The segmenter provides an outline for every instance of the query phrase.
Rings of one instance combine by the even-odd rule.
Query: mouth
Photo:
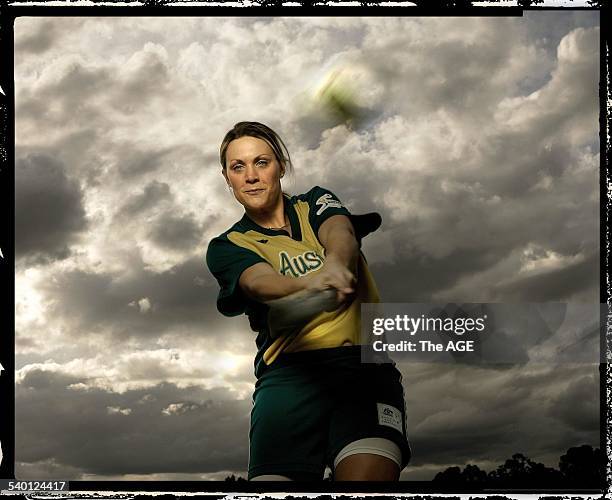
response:
[[[263,188],[255,188],[257,189],[253,189],[245,190],[244,193],[248,195],[253,196],[258,195],[264,192],[266,190]]]

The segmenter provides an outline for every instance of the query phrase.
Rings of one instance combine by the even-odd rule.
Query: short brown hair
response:
[[[247,136],[261,139],[267,142],[273,151],[276,158],[288,171],[292,171],[293,167],[287,147],[277,133],[269,127],[259,122],[251,122],[243,121],[235,124],[232,129],[227,132],[220,146],[220,162],[224,170],[226,167],[226,154],[229,143],[238,138]]]

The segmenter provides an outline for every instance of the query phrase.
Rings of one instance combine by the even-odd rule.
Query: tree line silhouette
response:
[[[569,448],[565,454],[560,457],[558,470],[533,461],[521,453],[517,453],[493,470],[487,473],[476,465],[468,464],[461,470],[459,466],[450,467],[434,476],[433,482],[448,485],[464,485],[484,486],[500,488],[532,488],[553,487],[599,489],[604,485],[604,473],[605,461],[603,453],[598,449],[585,444],[577,447]]]
[[[557,488],[600,489],[604,486],[604,475],[605,461],[603,453],[597,448],[585,444],[580,446],[569,448],[565,454],[560,457],[558,470],[533,461],[521,453],[514,454],[494,470],[487,472],[472,464],[468,464],[462,469],[457,466],[450,467],[434,476],[433,482],[446,486],[466,486],[504,488],[512,489],[521,488],[540,488],[553,487]],[[232,474],[224,479],[229,482],[246,482],[245,478]],[[332,480],[329,474],[324,480]]]

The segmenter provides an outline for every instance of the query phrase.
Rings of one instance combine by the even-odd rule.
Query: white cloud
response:
[[[518,274],[535,274],[563,268],[580,261],[585,258],[581,254],[566,256],[550,250],[543,249],[533,245],[528,245],[523,252],[522,265]]]
[[[175,415],[180,415],[190,411],[198,410],[200,406],[196,404],[176,403],[172,403],[162,410],[163,414],[168,416]]]
[[[151,311],[151,304],[150,300],[146,297],[142,298],[137,301],[130,302],[128,305],[132,307],[137,307],[140,313],[146,314],[147,312]]]
[[[236,354],[229,352],[208,352],[204,349],[190,349],[186,346],[182,349],[173,349],[137,350],[119,354],[113,352],[89,358],[77,358],[64,362],[57,362],[52,359],[25,365],[16,371],[16,383],[20,383],[32,372],[41,371],[73,377],[82,381],[71,385],[72,390],[83,391],[96,388],[120,394],[126,391],[150,388],[164,382],[173,383],[178,387],[199,386],[206,388],[223,387],[229,390],[236,398],[243,397],[250,392],[251,383],[252,356],[244,354]]]
[[[117,414],[126,416],[131,414],[132,410],[128,408],[124,408],[108,406],[107,409],[108,414],[113,415]]]

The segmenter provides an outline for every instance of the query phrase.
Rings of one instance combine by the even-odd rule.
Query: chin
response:
[[[264,208],[269,205],[269,197],[261,198],[244,198],[239,202],[247,209],[254,210],[258,210]]]

